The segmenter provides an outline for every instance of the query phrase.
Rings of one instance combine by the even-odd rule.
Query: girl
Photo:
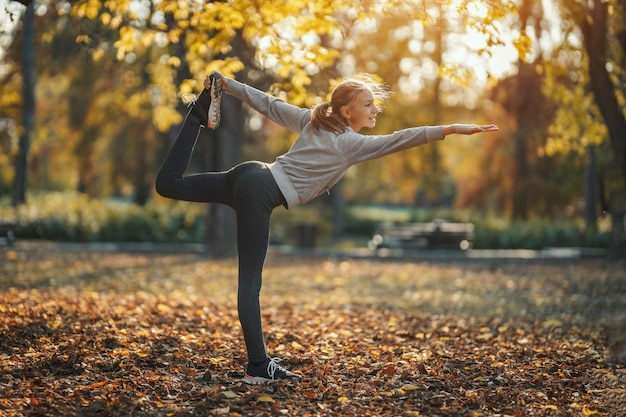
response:
[[[330,102],[322,103],[311,110],[291,105],[247,85],[215,72],[204,80],[204,90],[194,100],[177,138],[156,179],[156,191],[164,197],[189,201],[227,204],[235,210],[237,222],[237,242],[239,259],[238,286],[238,312],[246,346],[248,359],[244,380],[247,384],[264,384],[279,380],[301,381],[302,377],[277,364],[277,360],[269,358],[266,352],[262,328],[259,299],[263,268],[269,241],[270,220],[273,209],[281,205],[290,208],[306,203],[330,189],[345,173],[349,167],[357,163],[438,140],[455,133],[469,135],[480,132],[497,131],[497,125],[456,124],[441,126],[408,128],[386,135],[365,135],[358,133],[362,128],[373,128],[380,110],[375,101],[388,99],[388,91],[369,76],[342,81],[333,91]],[[298,138],[288,152],[280,156],[271,164],[253,161],[242,163],[224,172],[213,172],[185,175],[201,126],[217,128],[219,121],[219,107],[222,91],[241,100],[266,117],[299,134]]]

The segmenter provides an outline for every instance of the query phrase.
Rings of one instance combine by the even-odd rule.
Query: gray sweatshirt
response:
[[[342,178],[350,166],[368,160],[444,138],[442,126],[417,127],[400,130],[388,135],[367,135],[359,134],[349,127],[342,133],[336,133],[320,129],[313,129],[310,125],[312,110],[294,106],[252,87],[231,79],[227,85],[226,93],[238,98],[263,115],[286,128],[300,134],[289,150],[268,166],[289,207],[305,204],[328,190]]]

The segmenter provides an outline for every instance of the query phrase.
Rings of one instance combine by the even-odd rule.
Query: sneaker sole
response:
[[[222,86],[222,82],[221,78],[217,77],[213,77],[211,84],[210,95],[211,101],[208,112],[208,128],[215,129],[219,126],[221,118],[221,106]]]
[[[276,380],[274,380],[262,377],[256,377],[249,375],[246,374],[243,379],[243,382],[250,385],[264,385],[276,382]]]
[[[298,378],[293,378],[277,379],[273,380],[268,378],[260,377],[256,377],[246,374],[243,379],[243,382],[250,385],[265,385],[270,384],[276,382],[298,382],[299,384],[303,380]]]

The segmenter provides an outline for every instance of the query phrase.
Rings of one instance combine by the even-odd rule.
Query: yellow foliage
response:
[[[117,29],[121,24],[123,21],[122,17],[118,15],[119,16],[115,16],[111,21],[110,27],[113,29]]]
[[[105,55],[105,51],[103,49],[99,48],[97,50],[96,48],[92,54],[92,59],[96,62],[100,61]]]
[[[183,32],[181,29],[177,28],[173,28],[173,29],[167,32],[166,34],[169,41],[174,44],[178,44],[180,41],[180,37]]]
[[[80,34],[82,35],[78,35],[75,40],[76,43],[82,43],[87,44],[91,43],[91,40],[89,36],[84,34]]]
[[[76,17],[83,18],[93,19],[97,18],[101,6],[101,2],[97,0],[86,0],[88,1],[81,2],[73,6],[72,11],[72,15]]]
[[[453,81],[460,86],[464,88],[468,88],[475,79],[475,75],[472,68],[465,67],[459,64],[448,63],[444,63],[438,70],[438,76],[444,78],[449,79]]]
[[[526,61],[527,56],[531,51],[532,45],[532,41],[524,29],[523,29],[517,39],[512,42],[514,46],[518,52],[520,61]]]
[[[167,59],[168,66],[169,65],[171,65],[173,67],[180,67],[181,62],[179,57],[175,56],[172,56]]]
[[[384,2],[357,2],[346,0],[321,0],[314,2],[306,0],[279,0],[268,2],[256,0],[234,0],[215,2],[168,0],[150,3],[154,7],[145,14],[137,11],[132,0],[85,0],[72,5],[72,15],[79,18],[97,19],[104,25],[119,32],[114,44],[117,60],[125,60],[130,52],[137,54],[137,58],[154,66],[160,56],[169,70],[180,69],[184,60],[190,71],[192,80],[183,81],[180,85],[172,85],[168,97],[197,92],[204,75],[218,69],[229,77],[244,69],[244,64],[235,56],[224,59],[216,59],[232,53],[233,40],[239,36],[253,48],[255,62],[282,80],[274,87],[281,92],[286,92],[285,99],[297,105],[308,104],[314,101],[309,90],[314,75],[335,64],[341,53],[335,43],[334,39],[345,39],[352,29],[349,25],[359,20],[374,21],[377,17],[392,13],[403,18],[424,21],[428,19],[428,5],[404,0],[388,0]],[[487,47],[498,43],[500,34],[491,24],[514,11],[515,5],[510,2],[481,3],[476,5],[468,0],[446,0],[443,4],[450,10],[459,14],[465,24],[470,24],[488,38]],[[451,78],[462,87],[470,86],[474,75],[472,70],[450,64],[442,66],[439,75]],[[522,60],[531,49],[531,38],[523,30],[514,43]],[[148,83],[161,86],[178,82],[174,76],[151,70],[152,79]],[[152,118],[160,131],[173,118],[165,116]],[[101,61],[107,50],[95,48],[92,53],[94,61]],[[182,42],[183,56],[178,55],[171,46]],[[82,34],[76,41],[89,42],[89,38]],[[163,102],[153,107],[166,106],[173,103]],[[386,59],[388,53],[384,52],[377,59]]]
[[[572,152],[580,154],[586,153],[588,146],[601,144],[608,139],[608,132],[592,96],[586,89],[584,79],[571,85],[564,84],[560,79],[574,76],[572,68],[554,63],[546,63],[544,67],[545,73],[545,79],[543,88],[544,94],[559,104],[553,121],[549,128],[549,135],[546,141],[545,147],[539,150],[540,155],[544,154],[550,156],[558,154],[564,154]],[[582,76],[581,72],[577,72],[578,76]]]
[[[140,41],[143,47],[148,48],[149,48],[152,43],[153,43],[155,36],[155,32],[148,31],[146,32],[141,33],[140,37]]]
[[[122,60],[127,53],[133,51],[135,46],[135,42],[139,34],[137,30],[129,26],[123,26],[119,31],[120,36],[119,40],[114,43],[114,45],[117,49],[117,59]]]
[[[198,85],[197,80],[194,79],[190,80],[185,80],[181,83],[180,88],[180,90],[181,96],[185,94],[191,94],[195,93],[198,89]]]
[[[49,44],[54,38],[55,33],[53,32],[45,32],[47,33],[43,33],[41,37],[41,42],[44,44]]]
[[[152,121],[158,130],[162,132],[166,132],[170,127],[177,124],[182,123],[183,119],[179,112],[175,109],[170,106],[160,106],[155,108],[152,113]]]
[[[100,17],[101,22],[106,26],[108,26],[110,23],[112,19],[112,16],[108,13],[104,12]]]

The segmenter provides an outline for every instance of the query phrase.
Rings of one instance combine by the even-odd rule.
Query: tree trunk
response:
[[[245,136],[243,129],[245,121],[241,102],[237,99],[224,94],[221,103],[222,114],[220,126],[217,130],[202,129],[200,140],[207,140],[205,156],[205,163],[212,170],[227,170],[240,162],[241,139]],[[209,254],[216,257],[229,257],[237,254],[237,241],[236,236],[237,230],[235,213],[229,206],[212,204],[208,206],[206,232],[206,243]]]
[[[335,242],[342,238],[345,233],[346,223],[346,210],[347,204],[344,193],[345,178],[341,178],[330,190],[330,204],[332,208],[332,238]],[[333,64],[325,69],[324,73],[330,77],[337,78],[341,75],[337,67],[337,60]],[[329,36],[323,35],[321,39],[322,43],[325,47],[331,47],[331,42]]]
[[[19,149],[15,161],[15,173],[13,203],[14,207],[26,202],[26,198],[28,171],[28,156],[30,148],[30,139],[33,128],[35,116],[35,79],[34,34],[34,22],[35,18],[34,5],[31,3],[27,8],[23,20],[22,70],[23,74],[23,113],[22,117],[23,131],[19,140]]]
[[[333,225],[332,236],[333,240],[337,241],[342,237],[345,232],[345,222],[346,200],[344,194],[344,180],[342,179],[334,185],[330,191],[330,195],[333,209],[332,224]]]
[[[597,219],[598,215],[597,208],[599,192],[599,178],[597,164],[597,159],[595,150],[595,146],[592,145],[587,148],[587,161],[585,169],[585,226],[588,231],[595,231],[597,228]]]
[[[610,204],[611,208],[612,227],[611,240],[609,250],[609,258],[613,260],[622,258],[626,258],[626,239],[624,231],[624,216],[626,212],[626,120],[617,100],[613,83],[606,68],[607,56],[608,10],[609,3],[600,0],[593,0],[593,7],[580,23],[584,38],[584,44],[589,60],[589,69],[591,89],[595,100],[606,123],[614,156],[614,165],[622,177],[617,192],[612,193]],[[589,16],[591,20],[585,19]]]
[[[139,121],[133,129],[140,142],[140,146],[135,157],[136,162],[133,175],[133,202],[139,206],[143,206],[147,203],[150,196],[152,187],[150,174],[152,167],[148,159],[150,157],[148,152],[145,152],[144,149],[149,149],[151,143],[155,142],[154,138],[155,132],[150,126],[148,129],[143,128],[142,123],[146,123],[146,121]]]
[[[513,159],[515,176],[513,180],[512,203],[513,208],[512,215],[513,219],[527,220],[529,213],[529,188],[528,183],[529,166],[527,152],[527,143],[532,124],[532,117],[528,113],[528,107],[529,95],[527,82],[531,79],[533,73],[530,69],[530,65],[524,62],[521,58],[518,61],[518,73],[516,79],[516,95],[517,101],[516,105],[517,127],[513,136],[514,146],[513,153]],[[532,13],[532,0],[523,0],[519,9],[520,23],[520,29],[525,31]]]
[[[535,82],[530,64],[519,61],[518,64],[518,73],[516,77],[515,98],[515,111],[517,118],[517,127],[513,135],[513,154],[514,174],[512,192],[512,218],[520,220],[527,220],[529,215],[529,200],[530,196],[529,183],[529,168],[527,144],[533,127],[533,120],[536,115],[531,113],[529,102],[530,99],[529,88],[533,87]]]

